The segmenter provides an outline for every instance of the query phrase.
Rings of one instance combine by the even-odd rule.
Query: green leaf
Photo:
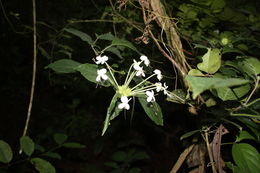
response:
[[[217,104],[215,100],[213,98],[209,98],[205,103],[207,107],[211,107],[216,105]]]
[[[119,50],[118,49],[114,47],[109,47],[111,48],[106,49],[106,51],[110,52],[116,55],[121,59],[124,59],[121,54]]]
[[[44,153],[43,155],[48,157],[56,159],[61,160],[61,158],[60,154],[59,154],[55,152],[46,152],[48,153]]]
[[[65,28],[64,30],[78,37],[82,40],[87,42],[88,44],[92,45],[94,42],[91,37],[87,34],[78,30],[71,28]]]
[[[243,86],[236,87],[232,89],[227,87],[219,88],[216,89],[217,96],[223,100],[223,101],[232,100],[237,100],[246,95],[250,90],[250,88],[251,88],[249,84],[245,84],[247,85],[241,85]]]
[[[191,136],[201,131],[199,130],[195,130],[188,132],[184,134],[180,137],[180,140],[182,140]]]
[[[79,143],[73,142],[69,142],[62,144],[63,147],[70,148],[77,148],[75,149],[85,148],[86,146]]]
[[[241,118],[243,117],[239,118],[238,119],[238,120],[245,124],[254,134],[254,135],[259,143],[260,141],[260,126],[252,121],[253,120],[246,118]]]
[[[236,142],[239,142],[246,139],[256,140],[255,137],[252,136],[249,132],[245,131],[240,131],[238,136],[236,138]]]
[[[31,155],[34,151],[35,147],[35,145],[33,141],[30,137],[26,136],[22,136],[20,139],[20,146],[21,150],[25,152],[26,155],[31,156]]]
[[[188,73],[188,75],[195,76],[204,76],[204,74],[200,71],[196,69],[191,69]]]
[[[96,80],[98,67],[96,64],[92,64],[87,63],[83,64],[82,64],[76,67],[75,70],[81,73],[82,76],[91,82],[101,84],[99,85],[106,86],[110,86],[110,84],[106,81],[100,83],[100,82],[98,83]],[[107,74],[110,79],[111,77],[111,76],[108,71]]]
[[[127,47],[133,50],[138,53],[140,53],[132,43],[128,41],[123,39],[116,38],[111,42],[113,43],[110,45],[114,46],[122,46]]]
[[[148,116],[155,124],[160,125],[162,126],[163,124],[163,117],[160,106],[155,102],[148,103],[145,98],[138,97],[138,99],[142,106],[144,110]]]
[[[252,146],[246,143],[241,143],[237,144],[233,144],[232,149],[232,155],[235,162],[241,171],[239,172],[243,172],[254,173],[260,172],[260,156],[257,150]]]
[[[121,111],[122,110],[117,109],[116,107],[117,103],[116,105],[118,99],[120,96],[117,92],[113,97],[109,106],[107,110],[106,118],[104,122],[104,126],[102,132],[102,136],[104,135],[107,129],[110,124],[110,121],[116,117],[117,116],[118,116]]]
[[[203,62],[198,64],[197,66],[200,70],[210,74],[215,74],[213,73],[217,72],[221,65],[221,54],[219,49],[214,49],[212,50],[209,48],[207,53],[203,55],[204,56],[202,58]]]
[[[66,141],[68,137],[66,134],[65,134],[58,133],[54,134],[53,138],[54,136],[54,141],[58,144],[60,145]]]
[[[56,173],[56,171],[54,167],[53,167],[51,163],[43,159],[39,158],[32,158],[30,161],[34,166],[37,171],[39,171],[39,173]]]
[[[10,148],[9,144],[2,140],[0,140],[0,162],[4,163],[8,163],[12,160],[13,154],[11,147]]]
[[[116,168],[114,169],[119,168],[119,165],[116,163],[118,162],[106,162],[103,164],[109,167]]]
[[[168,101],[181,104],[185,104],[186,100],[186,95],[188,94],[181,89],[176,89],[174,90],[167,95],[167,101]]]
[[[97,39],[104,40],[110,40],[111,41],[115,39],[115,36],[113,35],[109,32],[109,33],[102,34],[97,36]]]
[[[238,64],[239,67],[250,76],[254,77],[255,78],[259,73],[260,75],[260,61],[257,59],[253,57],[239,57],[238,60],[242,60],[243,61],[239,61]]]
[[[131,168],[128,173],[140,173],[142,170],[139,168]]]
[[[40,46],[38,46],[38,48],[42,55],[48,59],[49,60],[53,58],[46,52],[48,51],[44,51],[46,50]]]
[[[81,64],[81,63],[75,61],[70,59],[60,59],[62,60],[55,61],[55,62],[48,65],[47,68],[49,68],[53,70],[58,73],[71,73],[76,72],[75,69],[75,68]]]
[[[133,161],[141,160],[148,159],[150,158],[148,154],[146,152],[142,151],[138,151],[134,153],[131,157]]]
[[[242,79],[236,78],[229,78],[225,79],[217,77],[199,77],[187,75],[185,79],[186,79],[189,85],[189,86],[193,93],[193,99],[194,99],[200,94],[205,91],[210,89],[214,89],[228,87],[237,86],[245,84],[249,82],[250,81]]]
[[[115,152],[112,156],[112,160],[119,162],[124,162],[127,158],[127,154],[125,152],[121,151],[119,151]]]

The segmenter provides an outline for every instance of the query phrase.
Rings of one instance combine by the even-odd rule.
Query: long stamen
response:
[[[157,88],[155,87],[150,87],[152,88],[148,88],[143,90],[136,90],[132,92],[133,95],[142,94],[144,94],[144,92],[149,91]]]
[[[106,65],[112,77],[114,82],[112,82],[116,85],[117,89],[119,85],[118,84],[111,70],[111,67],[105,62]]]
[[[148,77],[144,80],[135,86],[131,89],[132,91],[139,86],[145,82],[149,79],[156,75],[157,74],[152,74],[152,75]]]

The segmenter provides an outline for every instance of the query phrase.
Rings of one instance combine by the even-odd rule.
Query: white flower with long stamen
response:
[[[148,58],[146,57],[148,56],[143,55],[139,58],[143,61],[145,62],[143,63],[147,66],[149,66],[150,62]]]
[[[158,83],[155,83],[156,88],[156,92],[159,92],[163,90],[163,87],[161,82],[156,82]]]
[[[127,103],[132,99],[128,99],[127,96],[123,96],[120,98],[121,102],[118,106],[119,109],[124,109],[129,110],[130,109],[130,105]]]
[[[155,71],[154,69],[154,73],[157,75],[157,79],[160,81],[162,79],[162,75],[160,70],[156,69]]]
[[[94,63],[99,64],[104,64],[108,59],[108,57],[106,56],[100,56],[100,55],[96,57],[96,60],[98,60]]]
[[[133,60],[134,62],[133,68],[138,71],[143,68],[140,67],[140,63],[142,62],[137,62],[135,59]]]
[[[146,91],[147,98],[147,102],[151,102],[155,101],[154,92],[153,90],[149,91]]]
[[[141,67],[141,68],[137,70],[136,76],[141,76],[145,77],[145,74],[143,70],[143,67]]]
[[[96,80],[97,82],[101,82],[101,80],[107,80],[108,78],[108,76],[106,74],[107,70],[104,68],[103,69],[97,70],[97,75]]]
[[[168,95],[168,90],[167,92],[168,85],[167,87],[166,83],[163,84],[163,89],[164,95]]]

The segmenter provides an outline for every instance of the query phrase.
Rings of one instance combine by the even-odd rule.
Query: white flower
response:
[[[145,74],[142,67],[138,70],[137,71],[136,76],[141,76],[145,77]]]
[[[143,61],[145,62],[143,63],[147,66],[149,66],[150,62],[148,58],[146,57],[148,56],[143,55],[139,58]]]
[[[140,63],[142,62],[137,62],[134,58],[133,62],[134,60],[134,66],[133,66],[135,70],[139,71],[139,70],[143,68],[140,67]]]
[[[149,91],[146,91],[147,98],[147,102],[151,102],[155,101],[154,92],[153,90]]]
[[[161,82],[156,82],[158,83],[155,83],[156,88],[156,92],[159,92],[163,90],[163,87]]]
[[[153,71],[155,72],[154,73],[157,75],[157,79],[160,81],[162,78],[161,71],[157,69]]]
[[[107,80],[108,78],[108,76],[106,74],[107,71],[104,67],[103,69],[97,70],[97,74],[96,81],[99,82],[103,79],[103,80]]]
[[[168,91],[167,90],[168,87],[165,82],[163,86],[164,95],[168,95]]]
[[[128,99],[127,96],[122,96],[121,98],[121,102],[118,106],[119,109],[124,109],[129,110],[130,109],[130,105],[127,103],[132,99]]]
[[[106,56],[100,56],[100,55],[96,57],[96,61],[97,59],[96,64],[104,64],[108,59],[108,57]]]

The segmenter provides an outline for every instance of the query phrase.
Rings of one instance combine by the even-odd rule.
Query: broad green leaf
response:
[[[55,133],[53,137],[55,142],[60,145],[66,141],[68,137],[66,134],[56,133],[56,135]]]
[[[225,6],[226,5],[225,0],[213,0],[212,4],[211,5],[211,9],[215,11],[213,12],[220,12]]]
[[[20,147],[23,152],[25,152],[26,155],[31,156],[31,155],[34,151],[35,147],[35,145],[33,141],[30,137],[26,136],[22,136],[20,139]]]
[[[210,74],[215,74],[213,73],[217,72],[221,65],[221,53],[219,49],[208,49],[207,53],[203,55],[202,59],[203,61],[203,62],[198,64],[197,66],[200,70]]]
[[[69,142],[62,144],[63,147],[70,148],[85,148],[86,146],[79,143],[73,142]]]
[[[236,142],[239,142],[246,139],[256,140],[255,137],[252,136],[249,132],[245,131],[240,131],[238,136],[236,138]]]
[[[231,100],[235,100],[239,99],[244,96],[249,92],[251,87],[249,86],[251,85],[247,84],[245,85],[241,85],[243,86],[236,87],[232,89],[227,87],[219,88],[216,89],[217,96],[223,100],[224,101]]]
[[[119,151],[115,152],[112,156],[112,160],[119,162],[124,162],[127,158],[127,154],[125,152],[121,151]]]
[[[251,119],[245,118],[240,117],[240,118],[237,119],[239,120],[243,123],[252,131],[258,142],[260,142],[260,126],[252,121]]]
[[[110,45],[116,46],[122,46],[127,47],[137,52],[138,53],[140,53],[132,43],[128,41],[123,39],[116,38],[111,42],[113,43]]]
[[[75,68],[81,64],[81,63],[75,61],[70,59],[60,59],[62,60],[55,61],[55,62],[48,65],[47,68],[49,68],[53,70],[58,73],[71,73],[76,72],[75,69]]]
[[[56,159],[61,160],[61,158],[60,154],[59,154],[55,152],[46,152],[48,153],[44,153],[43,155],[48,157]]]
[[[180,137],[180,140],[182,140],[191,136],[195,134],[200,132],[200,130],[195,130],[188,132],[184,134]]]
[[[116,168],[114,169],[118,168],[119,168],[119,167],[118,163],[113,161],[114,162],[106,162],[103,164],[109,167]]]
[[[237,144],[233,144],[232,149],[232,155],[235,162],[241,171],[239,172],[243,172],[254,173],[260,172],[260,156],[257,150],[252,146],[246,143],[241,143]]]
[[[119,97],[120,97],[118,93],[116,93],[113,97],[109,106],[107,110],[106,119],[105,117],[104,126],[102,132],[102,136],[104,135],[107,129],[110,124],[110,120],[114,119],[117,115],[118,116],[121,111],[118,111],[120,110],[116,108],[117,104],[116,104]]]
[[[35,144],[35,150],[37,150],[43,153],[44,151],[45,153],[45,148],[42,146],[38,144]]]
[[[242,85],[247,83],[250,81],[246,80],[237,78],[229,78],[225,79],[217,77],[199,77],[187,75],[185,79],[186,79],[192,92],[193,92],[193,99],[195,99],[198,95],[207,90],[220,88],[236,86]]]
[[[141,173],[142,170],[139,168],[131,168],[128,173]]]
[[[4,163],[8,163],[12,160],[13,156],[13,153],[11,148],[9,144],[2,140],[0,140],[0,162]]]
[[[254,77],[255,78],[259,73],[260,75],[260,61],[257,59],[253,57],[239,57],[238,60],[242,60],[238,62],[238,66],[245,72],[250,76]]]
[[[146,152],[142,151],[136,151],[131,155],[131,159],[134,161],[148,159],[150,158],[148,154]]]
[[[97,36],[97,39],[104,40],[110,40],[111,41],[115,39],[115,36],[113,35],[109,32],[110,33],[107,33],[100,35]]]
[[[43,159],[39,158],[32,158],[30,161],[34,166],[37,171],[39,171],[39,173],[56,173],[56,171],[52,164],[49,162]]]
[[[81,40],[85,41],[89,44],[92,45],[93,43],[93,41],[91,37],[87,34],[76,29],[70,28],[65,28],[64,30],[80,38],[81,38]]]
[[[97,76],[97,70],[99,69],[97,65],[96,64],[92,64],[87,63],[83,64],[82,64],[76,67],[75,70],[81,73],[81,75],[84,75],[82,76],[91,82],[96,83],[97,83],[96,78]],[[109,86],[111,85],[107,82],[109,81],[106,81],[102,82],[97,84],[99,84],[103,86]],[[110,79],[111,77],[111,76],[108,71],[107,74]]]
[[[148,103],[145,98],[138,97],[138,99],[142,106],[144,110],[148,116],[155,124],[160,125],[162,126],[163,124],[163,117],[160,106],[155,102]]]
[[[204,74],[200,71],[196,69],[191,69],[188,73],[188,75],[193,76],[204,76]]]
[[[106,49],[106,51],[110,52],[116,55],[121,59],[123,59],[123,58],[120,52],[117,48],[113,47],[109,47],[111,48]]]

